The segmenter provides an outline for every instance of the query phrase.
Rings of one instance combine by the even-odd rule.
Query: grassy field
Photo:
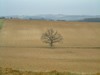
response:
[[[60,72],[64,72],[64,71],[68,72],[83,73],[96,73],[100,72],[100,23],[86,22],[72,22],[54,21],[40,21],[30,20],[26,20],[8,19],[10,20],[5,20],[4,25],[3,23],[2,28],[0,31],[0,67],[2,67],[7,68],[7,67],[23,71],[32,71],[36,72],[45,71],[45,72],[48,71],[56,70]],[[64,38],[63,42],[56,44],[55,45],[53,49],[48,48],[49,46],[49,45],[42,42],[40,38],[41,38],[42,33],[46,31],[47,29],[51,29],[50,28],[54,29],[54,30],[59,32],[63,37]]]

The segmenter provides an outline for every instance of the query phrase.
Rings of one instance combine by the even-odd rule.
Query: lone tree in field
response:
[[[52,48],[54,44],[54,43],[58,43],[58,42],[62,41],[63,38],[62,37],[57,31],[55,33],[53,29],[49,29],[44,33],[42,34],[41,38],[45,44],[46,43],[49,44],[51,47]]]

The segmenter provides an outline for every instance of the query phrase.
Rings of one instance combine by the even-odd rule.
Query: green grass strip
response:
[[[0,48],[42,48],[55,49],[59,49],[63,48],[68,49],[100,49],[100,47],[51,47],[53,48],[49,47],[36,47],[28,46],[30,47],[26,46],[0,46]]]
[[[76,49],[74,48],[79,49],[100,49],[100,47],[54,47],[57,48],[71,48]]]
[[[2,29],[2,25],[3,25],[5,19],[0,19],[0,29]]]

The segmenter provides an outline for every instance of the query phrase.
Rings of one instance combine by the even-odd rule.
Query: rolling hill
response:
[[[24,47],[46,47],[50,46],[48,44],[44,44],[41,40],[41,36],[46,30],[51,28],[55,30],[56,31],[58,31],[62,35],[64,40],[62,40],[64,41],[58,44],[55,44],[56,47],[100,47],[100,23],[86,22],[72,22],[56,21],[44,21],[30,20],[26,20],[10,19],[6,19],[3,25],[1,30],[0,31],[0,46],[7,46]]]

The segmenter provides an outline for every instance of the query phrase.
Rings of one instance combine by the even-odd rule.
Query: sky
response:
[[[47,14],[57,14],[72,15],[100,15],[100,0],[0,0],[0,16],[5,16],[16,15],[20,15],[20,16],[24,15],[28,15],[32,16],[32,15]]]

